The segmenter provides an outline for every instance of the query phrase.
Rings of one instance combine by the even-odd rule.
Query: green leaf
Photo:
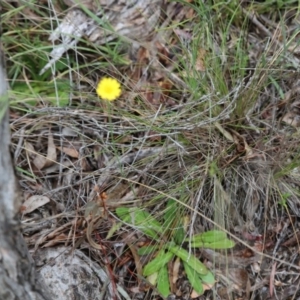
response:
[[[227,238],[227,236],[225,232],[216,230],[210,230],[212,231],[207,231],[200,234],[195,235],[191,238],[186,238],[185,241],[190,242],[191,242],[191,247],[195,247],[196,248],[201,247],[205,248],[218,249],[227,249],[231,248],[235,246],[235,243]]]
[[[235,246],[235,242],[231,240],[227,239],[225,240],[212,243],[204,243],[202,247],[204,248],[217,249],[229,249],[234,247]]]
[[[192,254],[188,252],[184,249],[178,246],[167,244],[166,247],[167,247],[169,251],[173,252],[174,254],[180,258],[185,262],[198,273],[203,275],[207,274],[208,270],[205,265],[201,262]]]
[[[181,215],[180,214],[180,207],[179,209],[178,204],[175,200],[171,199],[167,202],[166,208],[164,212],[164,222],[162,227],[165,229],[165,232],[169,233],[174,239],[177,244],[181,244],[184,242],[185,232],[182,223],[182,218],[177,216]]]
[[[161,250],[160,250],[157,256],[145,266],[143,270],[143,274],[144,276],[148,276],[158,271],[171,260],[174,255],[172,252],[165,252],[165,250],[163,249]]]
[[[139,256],[140,254],[140,256],[143,255],[147,255],[154,252],[155,251],[156,251],[159,246],[160,245],[150,245],[146,246],[139,248],[137,252]]]
[[[207,231],[203,233],[202,232],[202,237],[201,237],[203,242],[205,243],[209,243],[219,241],[227,238],[227,237],[226,233],[222,231],[212,230],[211,231]]]
[[[123,220],[123,218],[127,215],[129,215],[129,208],[125,207],[120,207],[116,208],[116,213],[119,218]]]
[[[211,231],[207,231],[193,236],[190,240],[190,238],[185,239],[185,241],[193,243],[201,243],[199,242],[205,243],[209,243],[218,241],[226,239],[227,237],[226,233],[222,231],[212,230]]]
[[[214,285],[215,283],[215,278],[212,272],[208,271],[209,272],[205,275],[201,275],[201,273],[199,276],[202,282],[203,282],[210,285]]]
[[[160,223],[149,213],[143,209],[135,208],[130,208],[130,213],[132,217],[133,218],[134,218],[136,226],[137,225],[143,225],[148,228],[154,229],[156,231],[162,233],[163,231],[163,229]]]
[[[169,229],[172,224],[174,220],[174,216],[176,216],[177,206],[177,204],[175,200],[171,199],[169,200],[168,200],[164,214],[164,222],[163,227]]]
[[[116,213],[119,218],[124,222],[126,223],[130,223],[131,218],[129,213],[129,209],[128,208],[120,207],[116,209]]]
[[[185,236],[185,232],[183,226],[180,227],[175,230],[174,239],[174,241],[179,245],[183,243],[184,241]]]
[[[204,291],[201,279],[200,279],[199,275],[188,263],[184,261],[183,263],[186,274],[189,281],[194,290],[200,295],[202,295]]]
[[[34,97],[37,99],[25,102],[34,105],[37,103],[39,98],[43,98],[43,101],[47,101],[51,103],[51,104],[55,106],[59,105],[60,107],[64,107],[68,105],[69,101],[70,85],[68,81],[62,80],[57,80],[55,83],[51,82],[42,82],[38,80],[36,81],[32,81],[30,84],[22,82],[18,82],[14,83],[13,88],[13,92],[15,96],[22,95],[26,96],[30,98]],[[24,102],[23,98],[21,102]]]
[[[116,209],[116,213],[119,218],[124,221],[125,218],[129,216],[129,208],[125,207],[119,207],[117,208]]]
[[[160,270],[158,274],[158,281],[157,288],[160,293],[163,297],[168,297],[170,294],[170,285],[169,280],[168,269],[167,265],[164,265]]]
[[[138,229],[147,235],[154,239],[158,239],[159,237],[160,236],[156,233],[161,233],[164,231],[163,230],[160,223],[152,216],[147,212],[138,208],[131,208],[130,210],[131,222],[133,225],[138,226]]]
[[[137,208],[132,208],[120,207],[116,209],[116,213],[120,219],[129,223],[142,232],[147,235],[154,239],[158,239],[160,237],[157,233],[162,233],[163,230],[160,223],[152,216],[147,212],[144,210]],[[129,215],[129,219],[128,221],[128,217]]]

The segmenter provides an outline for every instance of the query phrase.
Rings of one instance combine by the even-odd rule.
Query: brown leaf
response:
[[[176,283],[179,278],[180,267],[181,265],[180,259],[181,258],[177,257],[173,265],[172,274],[172,287],[175,287],[176,285]],[[174,288],[172,291],[175,292]]]
[[[78,135],[78,133],[76,131],[69,127],[64,127],[62,130],[61,134],[66,137],[77,137]]]
[[[37,169],[40,170],[45,166],[46,158],[40,154],[37,154],[34,159],[33,162]]]
[[[21,211],[24,215],[29,213],[42,206],[50,202],[50,200],[48,197],[39,195],[33,195],[26,200],[21,207]]]
[[[161,142],[161,138],[162,139],[161,135],[159,135],[159,133],[152,130],[150,130],[149,133],[149,140],[153,142]]]
[[[198,298],[200,295],[193,289],[190,295],[190,298],[193,299]]]
[[[197,71],[204,72],[206,70],[205,63],[206,50],[201,48],[198,51],[198,55],[196,61],[195,68]]]
[[[79,156],[79,154],[77,150],[73,148],[63,147],[59,147],[61,146],[57,147],[60,151],[64,153],[73,158],[78,158]]]
[[[48,139],[48,143],[47,158],[46,163],[44,167],[47,167],[51,165],[56,162],[57,156],[56,148],[55,146],[53,137],[52,133],[49,133]]]
[[[35,157],[36,152],[33,145],[29,142],[25,141],[25,150],[28,156],[32,158]]]
[[[249,289],[250,282],[248,273],[245,269],[241,268],[230,268],[226,267],[225,269],[221,270],[219,274],[218,275],[221,281],[226,283],[227,287],[218,289],[218,293],[222,300],[223,299],[229,299],[227,295],[234,291],[239,293],[247,293],[247,289]]]
[[[282,122],[283,122],[287,124],[288,125],[295,127],[295,128],[299,127],[300,123],[300,116],[297,115],[293,113],[287,113],[284,117],[283,115]]]
[[[33,162],[37,169],[41,170],[42,169],[49,166],[53,165],[56,161],[57,156],[56,151],[56,147],[55,147],[52,133],[49,133],[48,140],[48,146],[47,153],[47,157],[44,156],[40,154],[37,154],[33,161]]]
[[[269,288],[270,295],[272,298],[274,291],[274,285],[276,270],[277,263],[275,262],[274,262],[271,269],[270,279]]]

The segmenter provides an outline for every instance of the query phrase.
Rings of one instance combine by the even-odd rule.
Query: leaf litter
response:
[[[107,267],[107,275],[129,292],[131,299],[158,299],[158,294],[153,286],[141,283],[141,265],[135,266],[138,260],[134,249],[151,243],[137,228],[116,225],[119,221],[114,211],[121,207],[140,207],[160,220],[169,196],[184,202],[187,197],[189,209],[184,209],[182,214],[191,218],[189,229],[197,234],[213,229],[212,219],[239,240],[234,250],[193,249],[193,253],[216,275],[217,284],[208,287],[203,297],[192,290],[183,266],[174,260],[167,264],[172,294],[179,299],[211,299],[213,289],[220,299],[239,298],[273,299],[276,293],[278,299],[289,299],[297,296],[299,281],[299,184],[298,123],[299,115],[297,96],[299,81],[296,70],[299,63],[297,47],[294,41],[286,48],[277,23],[278,17],[275,12],[265,13],[253,12],[246,5],[241,12],[249,21],[248,35],[244,41],[248,59],[244,76],[239,80],[230,77],[233,66],[234,50],[243,36],[237,23],[229,27],[228,53],[224,56],[220,45],[224,42],[216,30],[212,48],[198,47],[195,62],[199,84],[210,67],[210,51],[219,56],[229,90],[227,95],[220,96],[213,85],[200,96],[192,95],[186,79],[188,74],[183,70],[183,62],[177,58],[185,55],[181,48],[194,40],[190,30],[196,12],[189,8],[182,17],[190,16],[187,23],[168,37],[168,44],[160,40],[156,45],[158,50],[157,59],[152,64],[152,54],[146,48],[139,51],[131,67],[126,69],[125,83],[128,91],[123,100],[106,110],[102,103],[85,107],[77,100],[72,100],[77,107],[56,108],[38,105],[35,111],[22,114],[13,110],[11,118],[13,152],[18,148],[16,160],[21,188],[27,199],[22,205],[24,232],[28,245],[35,250],[60,245],[69,246],[89,253]],[[296,13],[290,12],[284,20],[289,28],[289,38],[296,34],[294,24],[298,18]],[[115,232],[106,240],[110,228],[116,228]],[[119,78],[121,74],[113,69],[112,74]],[[242,110],[245,116],[240,120]]]

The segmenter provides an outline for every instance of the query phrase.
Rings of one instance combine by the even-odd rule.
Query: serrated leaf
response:
[[[143,274],[144,276],[148,276],[158,271],[171,260],[174,255],[172,252],[165,252],[165,250],[161,249],[163,250],[160,250],[157,256],[145,266],[143,270]]]
[[[170,285],[169,280],[168,269],[167,265],[164,265],[160,270],[158,274],[157,288],[160,293],[163,297],[168,297],[170,294]]]
[[[141,256],[142,255],[147,255],[154,252],[155,251],[156,251],[159,246],[157,245],[147,245],[149,246],[144,246],[138,249],[137,253]]]
[[[183,263],[186,274],[189,281],[194,290],[200,295],[202,295],[204,291],[201,279],[200,279],[199,275],[188,263],[184,261]]]
[[[210,285],[210,286],[215,284],[215,278],[212,272],[208,271],[209,272],[205,275],[199,275],[200,278],[202,282],[206,283],[206,284]]]
[[[183,260],[185,262],[192,268],[197,272],[204,275],[207,274],[208,270],[205,265],[201,262],[200,262],[198,258],[197,258],[192,254],[188,252],[184,249],[178,246],[167,244],[166,246],[168,250],[172,252],[177,256]]]

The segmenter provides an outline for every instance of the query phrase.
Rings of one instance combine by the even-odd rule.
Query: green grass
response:
[[[4,30],[2,40],[8,59],[7,63],[12,113],[13,150],[17,148],[18,140],[21,136],[34,147],[34,152],[47,154],[47,138],[42,137],[42,131],[60,133],[63,128],[72,128],[78,135],[71,138],[55,136],[56,146],[74,147],[79,151],[90,150],[89,154],[71,160],[73,165],[94,160],[95,167],[82,167],[74,171],[80,178],[78,185],[66,187],[63,196],[67,199],[76,191],[82,190],[81,199],[86,202],[94,184],[99,180],[104,184],[98,188],[106,192],[109,185],[125,182],[139,211],[147,213],[164,228],[158,238],[169,245],[177,239],[176,245],[185,250],[184,240],[209,230],[222,230],[234,239],[236,227],[242,231],[252,231],[268,236],[271,226],[278,224],[279,216],[289,219],[300,214],[297,209],[299,180],[298,129],[282,122],[282,116],[293,110],[292,105],[296,98],[295,93],[287,98],[288,93],[293,93],[298,60],[291,49],[298,46],[298,30],[289,31],[293,24],[291,20],[298,15],[297,1],[264,1],[250,3],[242,7],[239,1],[223,2],[198,0],[191,3],[180,1],[194,10],[194,14],[176,24],[171,24],[170,28],[183,30],[165,41],[165,46],[175,53],[170,59],[171,71],[161,65],[142,62],[130,62],[128,54],[121,51],[125,39],[121,38],[97,47],[82,39],[75,53],[71,50],[55,64],[56,74],[48,70],[44,75],[38,75],[46,62],[52,46],[47,39],[54,24],[50,24],[48,8],[29,4],[13,7],[6,3],[2,19]],[[123,84],[123,97],[111,103],[103,103],[95,93],[95,86],[102,76],[113,76]],[[128,219],[127,226],[118,226],[110,235],[115,241],[127,230],[137,233],[136,245],[145,231],[138,228],[142,223],[149,226],[149,220],[142,220],[138,226]],[[32,171],[32,161],[24,142],[17,160],[17,168],[28,177]],[[60,186],[46,171],[43,178],[32,175],[42,186]],[[144,78],[131,70],[136,69],[142,64]],[[180,243],[176,236],[177,228],[185,236]],[[255,17],[272,35],[267,34],[251,16]],[[189,247],[191,255],[198,254],[198,247]],[[173,82],[160,92],[160,83]],[[155,237],[148,234],[147,241],[153,246]],[[212,297],[216,297],[214,288],[205,292]],[[65,155],[59,152],[57,159],[60,165]],[[197,281],[186,268],[190,282]],[[32,16],[24,13],[24,5],[30,9]],[[136,157],[123,163],[133,152]],[[73,212],[76,208],[68,203],[67,208]],[[168,106],[164,99],[172,100],[173,104]],[[118,209],[127,209],[127,205],[122,203]],[[151,150],[146,156],[140,154],[147,149]],[[233,300],[236,292],[228,291]],[[162,276],[166,277],[165,269],[161,268]],[[108,210],[116,217],[114,208]],[[91,14],[92,18],[100,22],[96,16]],[[211,268],[213,274],[218,266]],[[170,209],[170,200],[175,206]]]

